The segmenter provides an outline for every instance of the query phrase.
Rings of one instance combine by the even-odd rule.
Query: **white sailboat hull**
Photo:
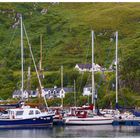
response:
[[[65,124],[72,125],[99,125],[112,124],[113,120],[114,119],[102,117],[99,117],[95,118],[97,117],[89,118],[80,118],[74,117],[70,117],[68,118],[64,118]]]

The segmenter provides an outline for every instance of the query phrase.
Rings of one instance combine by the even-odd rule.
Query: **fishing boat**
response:
[[[30,108],[30,106],[24,106],[20,108],[9,109],[5,111],[7,111],[7,113],[3,114],[0,115],[0,128],[10,128],[29,127],[27,128],[32,127],[44,127],[48,126],[47,127],[53,124],[53,115],[48,113],[49,112],[42,112],[37,108]]]
[[[94,54],[93,56],[94,52],[94,31],[90,32],[92,33],[92,105],[94,105],[94,106],[93,106],[89,108],[88,107],[86,108],[82,107],[84,108],[77,108],[73,109],[71,113],[64,117],[63,119],[65,123],[65,124],[70,125],[99,125],[112,124],[113,120],[113,118],[111,117],[100,115],[102,116],[97,115],[96,110],[95,112],[96,107],[95,109],[95,90],[94,75]]]

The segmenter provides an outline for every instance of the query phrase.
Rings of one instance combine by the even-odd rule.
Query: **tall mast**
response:
[[[61,89],[63,92],[63,64],[61,67]],[[61,94],[61,99],[62,109],[63,107],[63,96]]]
[[[29,43],[29,39],[25,28],[25,25],[23,24],[25,35],[27,39],[27,41],[29,48],[30,52],[33,62],[34,66],[37,76],[39,82],[40,88],[40,89],[42,89],[42,85],[41,82],[37,68],[36,63],[35,65],[35,60],[33,54],[30,42]],[[43,96],[47,109],[49,110],[47,102],[45,98],[45,96]],[[41,94],[42,94],[42,90],[41,90]]]
[[[95,108],[95,89],[94,76],[94,31],[92,30],[91,34],[92,32],[92,105],[93,103]]]
[[[118,106],[118,32],[116,30],[116,109]]]
[[[27,74],[28,79],[27,86],[29,88],[27,88],[30,92],[31,88],[31,82],[30,84],[31,76],[31,69],[29,65],[28,70],[28,76]]]
[[[23,53],[24,49],[23,51],[23,28],[22,19],[22,15],[20,16],[21,26],[21,74],[22,78],[21,85],[21,93],[22,93],[21,97],[23,100],[23,96],[24,84],[24,67],[23,62],[24,64],[23,60],[24,62],[23,58],[24,54]]]
[[[39,66],[39,70],[40,82],[42,78],[42,35],[40,35],[40,55]],[[41,103],[40,98],[41,98],[42,90],[42,85],[41,88],[39,84],[38,91],[39,95],[38,93],[39,101],[39,105]]]
[[[76,83],[74,79],[74,98],[75,108],[76,106]]]
[[[40,71],[42,71],[42,35],[40,35]]]

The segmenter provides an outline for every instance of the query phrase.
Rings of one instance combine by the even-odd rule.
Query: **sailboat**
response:
[[[23,103],[22,106],[23,107],[11,109],[6,110],[7,113],[3,114],[0,115],[0,128],[10,128],[29,127],[27,128],[32,127],[41,126],[45,127],[53,124],[53,118],[54,114],[52,113],[46,112],[42,112],[37,108],[32,108],[29,106],[25,106]],[[24,81],[23,83],[24,78],[23,71],[23,29],[22,16],[20,16],[21,34],[21,61],[22,67],[21,65],[22,73],[22,82],[21,91],[22,95],[21,98],[23,99]],[[30,47],[29,47],[30,48],[32,59],[33,57],[33,55]],[[35,67],[36,71],[37,71],[36,65]],[[35,65],[34,58],[33,60],[33,61]],[[26,30],[25,33],[27,36]],[[41,83],[40,84],[41,86]]]
[[[58,107],[52,109],[56,112],[55,113],[53,124],[56,125],[64,125],[63,115],[64,115],[63,101],[64,96],[63,93],[63,64],[61,67],[61,87],[62,91],[60,97],[61,95],[61,105],[62,106]]]
[[[139,118],[136,117],[133,113],[128,111],[126,113],[125,111],[121,113],[119,111],[120,108],[124,109],[122,108],[124,107],[120,107],[118,103],[118,32],[116,32],[116,53],[115,51],[116,59],[116,110],[115,112],[113,125],[114,125],[118,124],[117,125],[121,124],[128,125],[139,125]]]
[[[75,110],[74,110],[72,115],[69,115],[64,118],[65,124],[70,125],[99,125],[112,124],[113,120],[112,117],[98,116],[95,111],[95,91],[94,78],[94,54],[93,56],[94,52],[94,31],[90,32],[92,33],[92,103],[94,106],[91,108],[87,109],[83,108],[82,110],[82,108],[78,108]]]

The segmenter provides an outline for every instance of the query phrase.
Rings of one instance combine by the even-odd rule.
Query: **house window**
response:
[[[34,114],[33,110],[30,110],[29,113],[29,115],[33,115]]]

